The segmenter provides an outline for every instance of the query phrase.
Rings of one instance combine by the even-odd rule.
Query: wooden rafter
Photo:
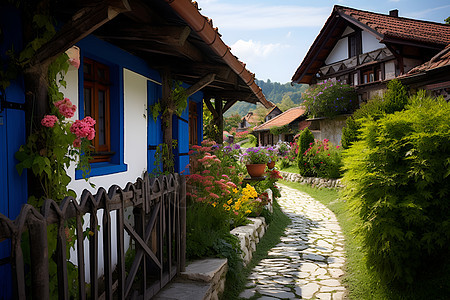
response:
[[[179,45],[170,45],[172,46],[152,42],[148,42],[140,41],[127,46],[127,47],[138,51],[165,55],[169,55],[178,57],[182,58],[186,58],[193,61],[202,61],[204,58],[204,56],[197,48],[187,41],[181,46]]]
[[[174,46],[182,46],[185,44],[186,40],[191,32],[191,29],[187,26],[142,26],[138,28],[127,28],[123,27],[115,26],[113,33],[109,34],[104,33],[97,35],[99,38],[132,41],[142,41],[157,42],[165,45]],[[109,30],[110,32],[113,30]]]
[[[93,7],[83,8],[73,15],[72,20],[65,24],[61,30],[46,44],[39,49],[32,61],[29,68],[31,69],[39,65],[45,65],[52,61],[56,56],[63,52],[82,39],[93,32],[102,25],[116,17],[119,13],[127,11],[131,9],[127,0],[116,0],[99,4]]]

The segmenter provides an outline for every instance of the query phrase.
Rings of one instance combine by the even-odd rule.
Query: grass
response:
[[[283,234],[285,229],[292,221],[284,214],[276,201],[274,200],[272,221],[263,237],[258,244],[256,250],[253,254],[252,259],[245,269],[243,269],[242,274],[246,279],[250,274],[251,270],[263,259],[266,258],[269,251],[271,249],[280,242],[280,238]],[[237,281],[233,281],[227,280],[225,290],[222,299],[238,299],[240,294],[245,288],[246,282],[245,280]]]
[[[373,273],[368,268],[366,264],[362,242],[362,238],[354,233],[360,222],[358,215],[353,214],[347,202],[340,199],[337,190],[331,189],[317,189],[310,186],[284,181],[280,181],[283,185],[305,192],[326,206],[335,213],[345,237],[345,248],[347,260],[345,274],[343,280],[349,291],[349,299],[362,300],[387,299],[391,300],[434,299],[450,299],[450,265],[450,260],[447,255],[441,262],[436,262],[436,266],[431,266],[429,271],[424,271],[421,277],[411,286],[407,288],[403,287],[397,287],[395,288],[381,284]]]

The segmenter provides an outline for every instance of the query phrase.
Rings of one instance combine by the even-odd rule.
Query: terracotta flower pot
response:
[[[264,173],[266,166],[266,164],[247,164],[246,166],[248,173],[251,177],[261,177]]]
[[[272,161],[268,163],[267,164],[268,169],[273,169],[275,166],[275,161]]]

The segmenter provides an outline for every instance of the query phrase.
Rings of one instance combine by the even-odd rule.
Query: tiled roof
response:
[[[291,80],[296,83],[303,83],[310,84],[314,82],[315,76],[326,60],[347,26],[350,24],[374,35],[382,43],[389,45],[404,44],[409,45],[413,45],[419,48],[430,49],[435,53],[443,48],[450,43],[450,25],[446,24],[411,19],[370,12],[355,9],[336,5],[306,55],[294,74]]]
[[[288,110],[268,121],[261,125],[254,128],[254,131],[261,131],[268,130],[274,127],[278,127],[290,124],[292,122],[304,114],[305,114],[306,110],[304,107],[300,106],[299,107],[295,107]]]
[[[388,38],[401,39],[419,42],[446,45],[450,43],[450,25],[446,24],[425,21],[406,18],[387,15],[365,11],[358,10],[351,8],[339,6],[335,6],[335,10],[339,12],[341,16],[347,16],[364,25],[383,36],[384,39]]]
[[[445,49],[440,52],[436,55],[429,61],[412,69],[406,74],[402,77],[407,77],[413,75],[425,72],[430,70],[448,66],[450,65],[450,44],[448,45],[447,45]]]

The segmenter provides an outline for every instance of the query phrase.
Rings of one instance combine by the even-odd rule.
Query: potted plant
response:
[[[265,170],[266,164],[269,162],[270,158],[268,154],[267,150],[262,147],[253,147],[247,149],[243,156],[243,161],[246,165],[247,171],[251,177],[261,177]]]
[[[275,148],[271,147],[267,147],[266,150],[269,157],[269,163],[268,161],[267,166],[269,169],[273,169],[275,166],[275,165],[277,158],[277,150]]]

